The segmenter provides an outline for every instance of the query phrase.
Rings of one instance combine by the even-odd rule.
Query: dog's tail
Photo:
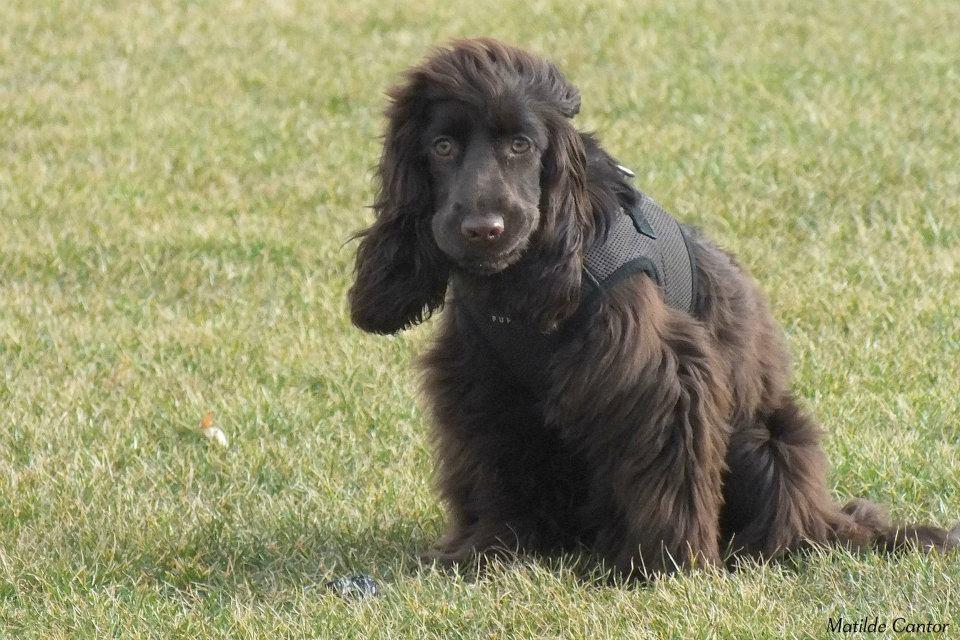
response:
[[[910,549],[948,551],[960,548],[960,522],[949,531],[940,527],[928,525],[894,525],[887,510],[883,507],[867,500],[858,498],[849,502],[840,511],[853,520],[853,527],[841,526],[836,535],[841,542],[860,548],[871,547],[881,552],[892,553]]]

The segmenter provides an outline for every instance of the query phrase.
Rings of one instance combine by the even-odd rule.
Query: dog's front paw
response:
[[[419,555],[420,563],[449,567],[467,565],[482,565],[488,560],[496,558],[501,559],[506,559],[514,556],[518,550],[515,539],[482,533],[477,531],[473,535],[462,537],[454,541],[443,541],[436,547]]]
[[[424,565],[435,566],[442,568],[447,569],[463,564],[473,557],[473,553],[469,551],[454,550],[450,550],[443,547],[436,547],[421,553],[418,556],[419,562]]]

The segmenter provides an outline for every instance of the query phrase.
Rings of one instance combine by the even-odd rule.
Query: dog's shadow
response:
[[[349,523],[288,525],[255,536],[244,529],[237,531],[217,523],[199,527],[186,534],[182,541],[159,547],[141,557],[140,568],[141,577],[173,589],[192,593],[241,589],[258,594],[301,589],[324,588],[329,580],[347,575],[368,574],[380,583],[391,582],[434,569],[420,562],[418,557],[437,537],[437,531],[427,528],[438,523],[396,520],[386,523],[366,523],[351,527]]]
[[[580,584],[600,587],[625,586],[605,572],[590,557],[573,555],[552,557],[522,556],[464,563],[454,567],[423,561],[420,556],[439,538],[442,521],[426,518],[425,520],[399,519],[384,523],[368,523],[356,526],[340,522],[335,526],[304,524],[273,529],[269,534],[257,536],[233,532],[227,527],[215,523],[193,530],[181,544],[159,547],[142,558],[140,569],[141,577],[172,590],[191,595],[230,592],[240,592],[257,597],[283,592],[318,589],[328,591],[327,582],[345,576],[368,575],[382,587],[404,580],[438,576],[474,583],[505,567],[530,565],[567,574]]]

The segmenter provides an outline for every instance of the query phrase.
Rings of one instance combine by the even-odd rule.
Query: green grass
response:
[[[541,1],[452,3],[428,0],[406,8],[387,2],[71,2],[7,0],[0,24],[0,638],[547,637],[824,637],[829,615],[943,621],[960,637],[960,563],[956,557],[851,557],[838,552],[730,574],[700,572],[636,589],[585,586],[565,567],[520,563],[474,578],[418,569],[413,557],[441,533],[442,515],[429,483],[431,460],[411,365],[432,331],[430,324],[391,341],[362,335],[347,322],[344,299],[355,249],[343,241],[368,220],[385,88],[432,45],[455,36],[487,34],[523,45],[555,59],[584,93],[581,126],[597,131],[645,189],[682,217],[704,227],[756,274],[786,330],[796,363],[795,389],[824,424],[837,495],[864,496],[889,504],[897,518],[950,523],[960,518],[960,125],[960,6],[956,2],[654,3]],[[348,604],[322,591],[322,581],[357,570],[381,581],[382,597]],[[231,439],[227,449],[213,447],[196,429],[208,410]]]

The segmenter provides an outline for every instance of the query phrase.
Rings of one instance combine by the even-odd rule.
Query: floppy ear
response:
[[[380,191],[373,206],[377,218],[373,225],[357,234],[361,241],[356,255],[355,280],[348,294],[353,324],[365,331],[382,334],[392,334],[422,321],[443,304],[447,279],[447,270],[432,235],[428,213],[432,202],[428,171],[420,152],[417,130],[422,108],[416,99],[416,87],[409,85],[392,91],[394,100],[387,113],[389,123],[379,167]]]
[[[528,317],[534,318],[542,331],[550,331],[579,308],[585,237],[588,232],[591,211],[587,187],[587,162],[583,138],[570,119],[579,112],[581,102],[580,93],[553,64],[537,61],[527,67],[524,82],[547,129],[548,139],[542,162],[541,175],[540,224],[533,246],[537,258],[529,263],[534,273],[527,272],[522,281],[531,282],[532,290],[524,292],[522,312]]]
[[[544,156],[541,173],[541,223],[536,244],[540,255],[536,263],[540,271],[534,277],[536,288],[526,301],[543,331],[551,331],[560,322],[574,313],[579,306],[583,260],[583,248],[588,227],[589,201],[586,189],[586,155],[581,135],[567,118],[556,117],[549,124],[549,143]]]

